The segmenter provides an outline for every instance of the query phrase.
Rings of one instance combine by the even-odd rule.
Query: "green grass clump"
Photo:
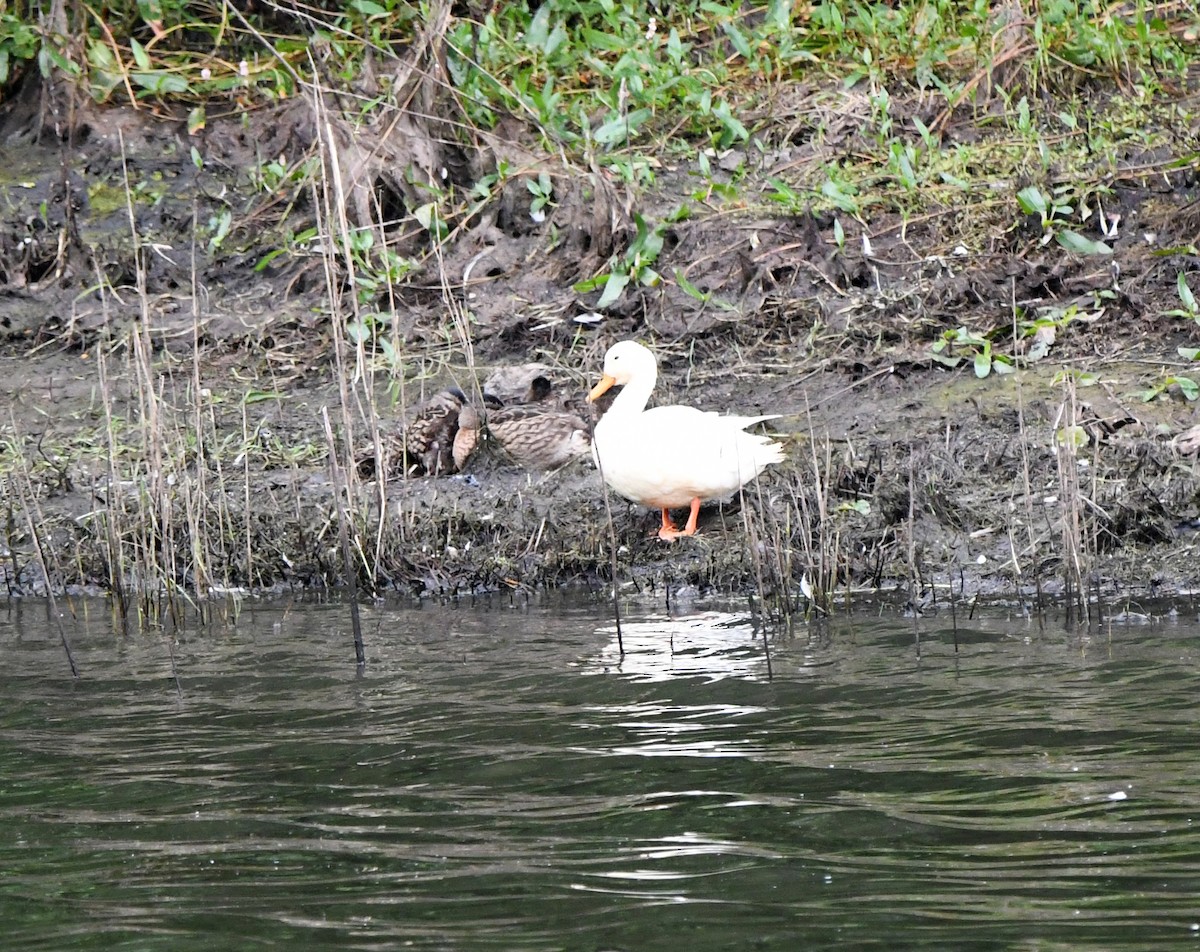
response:
[[[1091,81],[1114,82],[1130,96],[1161,88],[1184,75],[1195,54],[1200,13],[1186,2],[1107,4],[1061,0],[1003,5],[941,1],[831,4],[690,2],[667,5],[579,0],[494,4],[476,17],[450,15],[450,9],[394,0],[359,0],[334,9],[308,8],[296,15],[268,6],[246,15],[230,5],[187,4],[177,0],[127,0],[102,7],[74,6],[54,20],[33,4],[0,15],[0,84],[11,84],[31,68],[77,81],[95,100],[188,104],[190,129],[201,128],[210,114],[298,96],[307,82],[353,87],[367,71],[379,77],[380,98],[363,100],[364,117],[387,103],[389,70],[367,68],[430,43],[444,52],[451,84],[468,124],[490,129],[508,114],[536,127],[550,152],[585,159],[633,149],[691,153],[745,143],[772,118],[782,89],[834,77],[847,89],[861,87],[880,132],[882,171],[907,191],[962,178],[961,170],[931,154],[930,123],[906,136],[888,134],[890,100],[910,90],[926,95],[942,118],[1000,95],[1009,111]]]
[[[1196,9],[1183,2],[1106,5],[1068,0],[1003,5],[927,0],[890,5],[879,3],[820,4],[687,2],[660,8],[647,2],[620,5],[612,0],[552,0],[494,5],[478,19],[447,17],[445,35],[450,73],[472,120],[489,127],[505,112],[533,120],[555,145],[608,148],[680,134],[722,147],[748,137],[743,112],[780,83],[816,74],[839,77],[847,87],[862,81],[936,91],[950,104],[971,97],[999,67],[1016,62],[1028,93],[1070,78],[1108,78],[1126,84],[1165,82],[1184,73],[1195,52]],[[267,7],[252,15],[225,6],[142,0],[73,9],[56,23],[39,17],[38,3],[0,15],[0,83],[10,82],[29,65],[77,78],[98,101],[117,96],[195,102],[273,99],[297,94],[297,79],[316,80],[313,64],[320,61],[323,76],[351,84],[361,74],[365,57],[401,56],[429,25],[432,11],[422,4],[360,0],[330,11],[312,7],[299,16]]]

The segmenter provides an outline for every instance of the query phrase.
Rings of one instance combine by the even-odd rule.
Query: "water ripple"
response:
[[[544,612],[507,606],[486,611],[366,605],[369,670],[355,677],[344,613],[335,606],[250,606],[231,630],[181,632],[169,648],[161,636],[122,637],[93,609],[71,632],[84,679],[69,681],[54,630],[27,611],[0,630],[0,865],[0,910],[12,948],[181,950],[221,948],[390,949],[732,948],[751,940],[778,947],[1155,948],[1197,938],[1195,897],[1200,891],[1200,781],[1194,759],[1194,700],[1200,691],[1200,630],[1178,621],[1079,635],[993,617],[953,630],[923,627],[918,650],[912,621],[850,616],[785,633],[759,631],[746,612],[630,613],[621,657],[605,606],[587,601]]]

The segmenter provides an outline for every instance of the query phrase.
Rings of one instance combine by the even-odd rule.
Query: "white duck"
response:
[[[724,416],[679,404],[645,409],[657,381],[657,361],[652,351],[634,341],[622,341],[612,346],[605,355],[602,380],[587,395],[590,403],[616,384],[625,386],[594,428],[593,454],[605,482],[620,495],[639,504],[662,509],[662,526],[657,535],[667,541],[695,533],[699,508],[703,501],[728,497],[772,464],[783,461],[783,447],[766,437],[745,432],[747,427],[778,416]],[[669,509],[690,506],[690,515],[682,531],[671,522]]]

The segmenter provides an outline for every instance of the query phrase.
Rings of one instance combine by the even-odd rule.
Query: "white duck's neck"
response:
[[[616,420],[623,420],[633,418],[641,414],[645,409],[656,384],[657,374],[657,366],[650,366],[630,378],[616,398],[603,419],[607,419],[611,416]]]

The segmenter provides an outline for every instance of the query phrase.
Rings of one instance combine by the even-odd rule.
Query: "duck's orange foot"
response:
[[[658,532],[658,538],[665,541],[673,542],[680,535],[680,531],[674,524],[670,517],[668,510],[664,508],[661,510],[662,522],[661,527]]]
[[[678,529],[671,520],[668,510],[662,509],[662,524],[657,536],[662,540],[672,542],[681,536],[693,536],[696,531],[696,511],[699,507],[699,499],[696,503],[684,529]]]

